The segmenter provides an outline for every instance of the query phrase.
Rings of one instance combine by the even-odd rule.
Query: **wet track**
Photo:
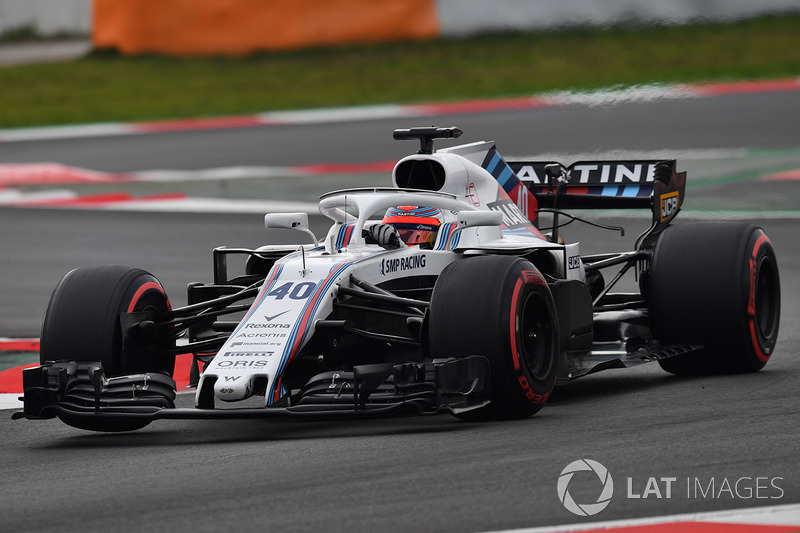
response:
[[[761,212],[776,202],[795,210],[800,206],[800,182],[748,182],[719,180],[719,184],[688,192],[692,209],[733,207],[749,209],[774,241],[781,273],[783,304],[781,334],[776,353],[764,371],[752,375],[678,379],[654,365],[607,372],[579,380],[559,389],[543,411],[529,420],[473,425],[444,416],[372,421],[159,421],[134,434],[93,435],[54,422],[10,421],[7,410],[0,419],[4,445],[0,466],[4,487],[0,502],[0,531],[50,530],[69,531],[144,530],[203,531],[238,530],[347,531],[476,531],[580,522],[557,501],[556,482],[562,469],[577,458],[591,458],[604,464],[615,479],[615,496],[608,508],[592,519],[613,519],[800,502],[798,364],[800,353],[800,247],[797,218],[775,218]],[[261,216],[121,213],[0,208],[0,318],[0,336],[37,336],[50,289],[65,271],[80,264],[121,263],[144,267],[159,276],[179,305],[187,282],[211,277],[210,249],[217,245],[252,246],[262,244],[266,236]],[[800,94],[792,92],[767,95],[742,95],[681,102],[629,104],[608,109],[575,107],[553,110],[449,116],[438,122],[459,125],[472,140],[495,137],[502,152],[520,155],[545,151],[578,152],[613,149],[800,148]],[[374,121],[341,126],[274,128],[16,144],[0,146],[0,162],[58,161],[96,169],[121,171],[163,167],[183,168],[247,164],[381,161],[409,153],[413,145],[391,142],[388,131],[415,124]],[[628,249],[645,220],[610,220],[630,227],[625,239],[599,230],[570,226],[565,236],[583,243],[583,252]],[[691,490],[698,479],[704,487],[746,477],[782,478],[759,498],[701,496]],[[649,477],[676,477],[672,499],[626,499],[628,477],[634,493],[641,493]],[[598,480],[586,479],[569,487],[575,500],[595,498]],[[718,162],[736,174],[742,165],[781,165],[783,161]],[[319,232],[324,221],[315,216],[311,225]]]

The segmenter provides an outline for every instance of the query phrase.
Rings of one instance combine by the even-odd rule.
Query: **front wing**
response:
[[[175,382],[167,375],[151,373],[107,378],[100,363],[52,362],[23,371],[24,411],[13,414],[13,418],[44,419],[64,416],[117,422],[121,420],[244,418],[267,418],[283,416],[312,417],[359,418],[402,414],[447,413],[458,414],[488,405],[491,394],[490,368],[488,360],[481,356],[470,356],[465,358],[431,359],[416,363],[360,365],[354,367],[352,372],[327,372],[314,377],[285,405],[254,408],[180,409],[174,406]]]

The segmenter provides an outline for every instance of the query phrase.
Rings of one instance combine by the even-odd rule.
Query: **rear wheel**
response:
[[[769,239],[762,229],[753,225],[735,222],[710,222],[678,225],[667,228],[659,238],[652,261],[647,293],[654,336],[665,344],[696,344],[704,346],[701,350],[659,361],[663,369],[676,374],[702,374],[756,371],[764,367],[773,352],[778,334],[780,314],[780,282],[775,252]]]
[[[501,256],[482,256],[457,261],[446,268],[437,280],[432,296],[428,324],[429,349],[433,357],[481,355],[489,360],[491,368],[492,404],[478,410],[464,413],[459,417],[469,419],[495,419],[528,417],[540,410],[552,391],[556,379],[559,331],[554,300],[543,277],[529,261],[517,257]]]

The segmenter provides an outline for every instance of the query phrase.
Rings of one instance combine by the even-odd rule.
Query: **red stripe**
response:
[[[717,83],[697,84],[688,84],[684,86],[696,94],[707,96],[714,96],[734,94],[762,93],[800,90],[800,79],[794,78],[789,79],[769,80],[757,80]]]
[[[325,292],[323,289],[328,280],[337,275],[344,269],[338,269],[332,273],[323,281],[318,283],[317,287],[317,291],[307,306],[304,314],[296,331],[295,338],[286,362],[283,366],[284,370],[289,365],[301,344],[314,310],[316,304]],[[278,401],[280,398],[280,393],[282,386],[282,374],[279,378],[274,391],[273,401]]]
[[[109,193],[83,196],[75,198],[35,199],[16,202],[12,202],[6,205],[19,206],[71,206],[94,205],[111,204],[127,202],[148,201],[156,201],[178,199],[186,198],[186,195],[181,193],[168,193],[157,195],[134,197],[127,193],[119,192]]]
[[[510,317],[510,333],[512,357],[515,370],[520,370],[520,365],[517,351],[516,318],[517,314],[516,312],[518,297],[524,281],[520,278],[516,282],[511,302]]]
[[[16,203],[11,205],[41,206],[56,205],[93,204],[125,201],[131,198],[129,194],[117,192],[118,193],[109,193],[85,196],[74,198],[64,198],[33,200],[29,200]]]
[[[528,224],[524,227],[538,238],[542,240],[546,240],[537,227],[532,224]],[[497,191],[499,200],[509,200],[513,202],[508,194],[498,183]],[[504,226],[501,226],[501,230]]]
[[[328,163],[296,166],[291,168],[297,171],[306,174],[311,174],[352,173],[391,172],[397,161],[386,161],[384,162],[362,163],[351,164],[347,163],[338,164],[336,163]]]
[[[755,295],[756,287],[755,278],[756,272],[754,271],[755,267],[755,261],[761,246],[765,243],[772,243],[766,235],[761,235],[757,240],[752,251],[752,257],[750,263],[750,288],[748,302],[748,313],[751,317],[749,321],[750,336],[756,356],[763,362],[767,362],[770,356],[764,353],[760,346],[755,329],[754,317],[755,315]]]
[[[12,340],[8,340],[0,341],[0,351],[13,351],[17,352],[38,351],[40,342],[39,339],[14,339]]]
[[[765,176],[761,178],[761,181],[796,181],[800,180],[800,169],[776,173]]]
[[[32,364],[24,365],[5,370],[0,372],[0,393],[6,393],[23,394],[22,370],[39,366],[37,362]],[[176,391],[182,391],[188,389],[189,382],[190,370],[193,358],[192,354],[182,354],[176,356],[175,367],[173,378],[176,382]]]
[[[8,369],[0,372],[0,393],[15,393],[22,394],[23,390],[22,375],[22,370],[28,368],[39,366],[39,363],[33,363]]]
[[[163,200],[182,199],[186,198],[186,195],[182,193],[161,193],[163,194],[141,196],[135,197],[130,197],[130,201],[156,201]]]
[[[750,335],[756,356],[763,362],[767,362],[770,356],[763,353],[763,352],[758,342],[758,339],[756,334],[754,321],[752,318],[749,322]]]
[[[412,113],[427,114],[441,114],[470,113],[501,110],[518,110],[550,107],[554,104],[544,98],[540,97],[519,97],[515,98],[480,99],[452,102],[422,104],[405,106],[404,108]]]
[[[355,262],[349,262],[338,266],[323,280],[317,283],[316,292],[307,305],[296,331],[294,340],[285,364],[283,364],[284,371],[289,364],[300,347],[304,336],[314,312],[315,305],[323,295],[328,293],[324,290],[326,284],[333,278],[337,277]],[[275,385],[272,402],[277,402],[280,398],[280,393],[282,386],[282,374]]]
[[[352,238],[353,231],[355,226],[356,225],[352,224],[347,226],[344,237],[342,246],[345,246],[349,244]]]
[[[692,521],[684,521],[658,524],[640,525],[621,527],[615,527],[612,531],[627,533],[683,533],[687,532],[698,533],[789,533],[798,531],[798,526],[770,525],[723,523]],[[612,530],[605,528],[578,530],[582,533],[607,533]]]
[[[138,288],[131,301],[126,312],[130,313],[134,311],[136,305],[141,297],[146,291],[151,290],[156,290],[162,294],[164,293],[160,285],[154,282],[147,282],[142,285]]]
[[[289,261],[298,252],[295,252],[280,259],[274,264],[269,274],[269,278],[265,280],[256,299],[251,305],[249,310],[242,319],[237,327],[234,331],[234,333],[238,332],[241,328],[243,323],[249,319],[257,310],[272,288],[272,284],[276,281],[280,269],[280,265],[282,265]]]
[[[179,392],[188,388],[190,377],[190,371],[193,360],[193,355],[189,353],[187,354],[181,354],[176,356],[175,367],[173,374],[173,378],[176,383],[176,390]]]
[[[589,186],[578,186],[576,187],[569,187],[566,191],[567,195],[589,195]],[[547,195],[548,191],[547,187],[540,187],[536,190],[537,194]]]
[[[251,127],[265,124],[266,122],[259,119],[258,115],[248,115],[244,116],[231,116],[204,118],[171,120],[144,122],[135,122],[131,124],[135,132],[147,133],[179,131],[232,128]]]
[[[58,184],[75,183],[103,183],[126,182],[132,180],[128,175],[95,171],[53,163],[32,163],[28,164],[0,164],[0,186],[19,185]]]

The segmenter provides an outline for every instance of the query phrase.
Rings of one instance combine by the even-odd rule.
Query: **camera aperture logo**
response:
[[[610,502],[614,492],[613,480],[607,469],[599,462],[589,459],[579,459],[566,466],[562,471],[558,479],[557,488],[559,499],[567,510],[579,516],[591,516],[597,514],[606,508]],[[570,482],[575,474],[581,471],[590,471],[595,473],[602,484],[602,489],[595,503],[580,504],[575,502],[568,489]]]

